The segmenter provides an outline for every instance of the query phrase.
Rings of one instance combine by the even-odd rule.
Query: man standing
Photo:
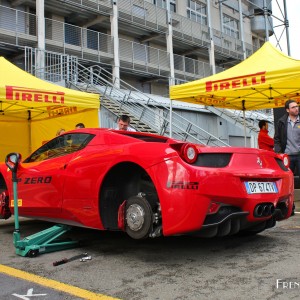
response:
[[[127,115],[120,115],[118,119],[118,127],[115,129],[120,130],[131,131],[133,132],[137,130],[132,129],[134,128],[129,127],[130,123],[130,117]]]
[[[270,151],[275,151],[273,150],[274,146],[274,139],[268,135],[268,121],[264,120],[260,120],[258,126],[259,124],[260,131],[258,135],[258,145],[259,149],[269,150]]]
[[[290,168],[294,174],[299,176],[300,166],[300,131],[299,108],[298,103],[294,100],[287,100],[285,104],[285,108],[287,113],[279,119],[277,125],[275,129],[274,141],[275,145],[274,146],[275,152],[280,153],[284,153],[288,154],[290,161]]]
[[[288,154],[290,161],[290,168],[294,175],[299,176],[300,172],[300,131],[299,108],[298,103],[294,100],[287,100],[285,103],[285,108],[287,113],[279,119],[277,125],[275,129],[274,141],[275,145],[274,146],[275,152],[280,153],[284,153]],[[294,215],[295,208],[295,204],[293,204],[292,215]]]

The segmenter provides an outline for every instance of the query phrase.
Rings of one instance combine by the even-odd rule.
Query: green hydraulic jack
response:
[[[20,236],[18,207],[17,174],[18,166],[21,160],[21,155],[18,153],[11,153],[6,156],[5,162],[8,167],[12,173],[13,190],[14,202],[14,213],[15,227],[13,235],[13,243],[16,250],[16,254],[22,256],[35,257],[39,254],[57,251],[77,247],[80,243],[77,241],[59,241],[58,238],[63,234],[70,230],[73,227],[70,226],[58,224],[51,227],[47,229],[27,237],[22,240]]]

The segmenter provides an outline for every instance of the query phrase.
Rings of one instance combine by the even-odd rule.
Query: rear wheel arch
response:
[[[144,168],[134,163],[128,162],[124,162],[114,166],[106,175],[99,190],[99,212],[104,229],[114,230],[118,230],[118,210],[121,204],[126,200],[141,193],[144,195],[152,210],[155,211],[159,202],[157,192],[153,182]]]

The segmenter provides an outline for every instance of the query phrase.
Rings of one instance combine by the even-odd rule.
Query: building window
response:
[[[80,46],[81,44],[81,28],[68,23],[64,23],[65,39],[65,43],[77,46]]]
[[[143,43],[134,42],[133,45],[133,50],[134,60],[141,61],[147,63],[149,59],[149,52],[148,54],[149,47],[147,47],[148,42],[141,44]]]
[[[224,45],[223,43],[224,47],[224,48],[231,49],[232,45],[231,41],[229,41],[225,39],[224,40]]]
[[[144,8],[134,4],[132,7],[132,13],[137,16],[145,18],[147,13],[147,12]]]
[[[203,3],[195,0],[187,0],[187,17],[194,21],[195,21],[203,25],[207,25],[207,8],[206,4]]]
[[[157,7],[161,7],[162,8],[167,9],[167,1],[165,0],[153,0],[153,4],[157,6]],[[176,0],[170,0],[170,8],[171,12],[176,12]]]
[[[223,32],[228,35],[235,38],[235,39],[239,39],[239,22],[238,20],[231,17],[225,14],[223,14]]]

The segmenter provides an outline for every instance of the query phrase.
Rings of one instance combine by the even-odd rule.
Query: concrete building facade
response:
[[[27,49],[38,49],[42,52],[49,52],[76,57],[84,66],[98,65],[110,71],[114,77],[116,86],[120,78],[142,92],[168,97],[170,84],[177,84],[205,77],[231,67],[243,60],[257,50],[272,33],[272,0],[111,0],[0,0],[0,54],[25,70],[44,68],[49,63],[44,55],[30,60],[30,54],[35,53]],[[175,108],[181,113],[217,136],[232,144],[240,144],[239,138],[243,136],[243,131],[202,107],[198,110],[183,107]],[[103,126],[109,126],[109,117],[106,111],[103,116]]]

